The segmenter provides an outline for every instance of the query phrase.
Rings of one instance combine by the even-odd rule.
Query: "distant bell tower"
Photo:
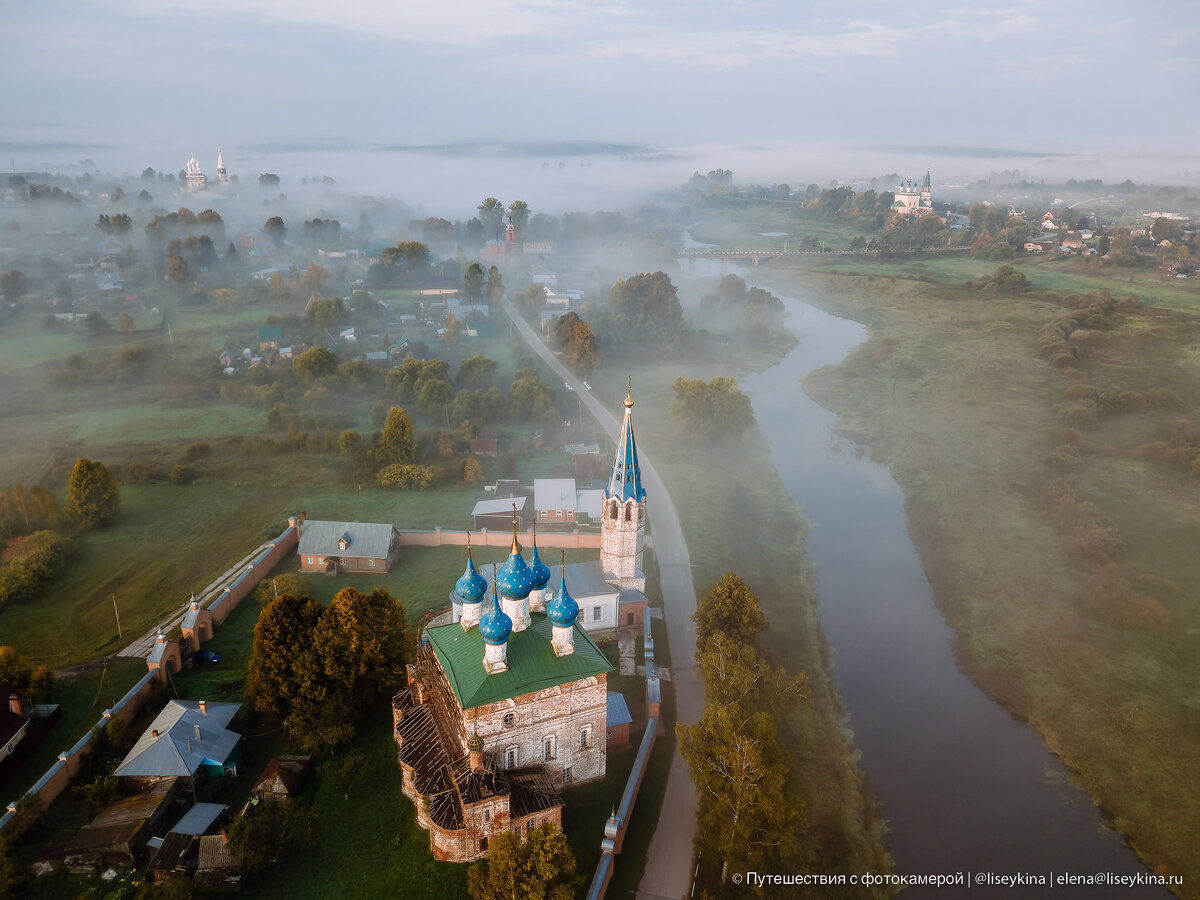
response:
[[[645,590],[645,575],[642,568],[646,514],[646,493],[642,486],[632,420],[633,403],[631,386],[624,401],[625,412],[609,482],[604,494],[601,529],[601,566],[605,580],[617,586]]]
[[[932,210],[931,185],[930,170],[928,169],[922,185],[920,193],[920,207]]]
[[[222,150],[218,149],[216,177],[219,184],[228,184],[227,172],[223,162]]]

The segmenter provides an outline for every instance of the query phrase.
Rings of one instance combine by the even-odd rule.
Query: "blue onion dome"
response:
[[[547,607],[547,616],[553,625],[565,628],[571,627],[575,623],[579,610],[578,604],[570,595],[566,585],[565,566],[560,581],[560,589],[557,596]]]
[[[551,577],[551,571],[541,559],[539,555],[535,537],[533,545],[529,569],[533,578],[533,589],[538,590],[544,589],[549,582]]]
[[[465,571],[456,583],[455,592],[462,603],[467,604],[480,603],[486,592],[486,580],[479,574],[474,565],[470,549],[468,549],[468,557]]]
[[[491,607],[479,622],[479,631],[485,642],[494,645],[505,643],[512,630],[512,619],[500,609],[498,595],[493,591]]]
[[[513,535],[509,559],[501,569],[498,577],[499,587],[504,597],[514,600],[524,600],[534,588],[534,577],[525,561],[521,555],[521,548],[516,535],[517,522],[514,517],[513,530]]]

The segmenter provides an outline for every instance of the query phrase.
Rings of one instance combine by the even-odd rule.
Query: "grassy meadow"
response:
[[[808,291],[814,303],[869,324],[870,338],[840,365],[809,375],[804,388],[840,416],[839,428],[889,466],[906,494],[909,525],[939,605],[957,632],[956,648],[963,664],[993,698],[1032,725],[1155,872],[1185,875],[1190,897],[1200,881],[1200,811],[1191,777],[1200,748],[1195,721],[1200,662],[1195,636],[1200,628],[1200,559],[1192,550],[1198,517],[1190,461],[1200,451],[1191,423],[1200,412],[1199,370],[1192,317],[1158,307],[1126,308],[1077,328],[1069,339],[1079,359],[1066,369],[1055,369],[1038,356],[1039,331],[1069,311],[1054,296],[987,294],[961,284],[976,262],[938,260],[923,271],[940,271],[935,283],[885,276],[880,265],[857,275],[812,268],[770,276],[784,290]],[[1097,546],[1083,522],[1064,517],[1063,509],[1119,534]],[[1089,284],[1046,279],[1037,265],[1024,269],[1035,288]],[[1079,397],[1099,398],[1077,422]],[[1159,406],[1143,401],[1157,391],[1170,392]],[[1108,281],[1115,298],[1124,286]]]

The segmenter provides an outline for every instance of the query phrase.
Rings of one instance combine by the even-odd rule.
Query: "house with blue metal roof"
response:
[[[202,701],[185,701],[172,699],[138,740],[114,773],[119,777],[145,783],[179,777],[194,778],[201,775],[217,777],[227,772],[234,772],[241,755],[241,735],[227,728],[241,706],[236,703],[217,703]]]

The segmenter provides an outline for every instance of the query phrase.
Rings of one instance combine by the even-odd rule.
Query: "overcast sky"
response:
[[[21,157],[24,141],[106,144],[172,160],[219,145],[234,153],[281,143],[439,144],[460,141],[604,140],[664,149],[715,144],[747,147],[814,142],[921,148],[994,148],[1089,154],[1148,151],[1184,159],[1196,149],[1200,118],[1192,110],[1200,64],[1200,15],[1192,2],[1009,2],[1002,4],[772,0],[582,0],[399,0],[207,0],[43,0],[5,3],[0,21],[0,153]]]

